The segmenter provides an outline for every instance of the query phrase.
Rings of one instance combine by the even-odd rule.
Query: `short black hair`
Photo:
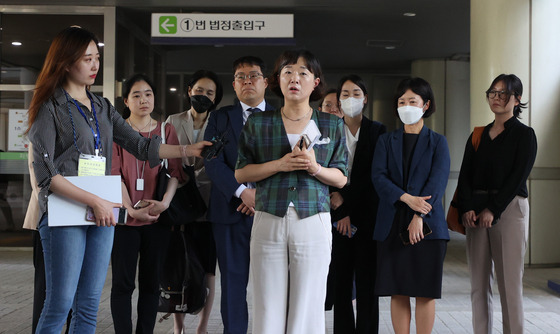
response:
[[[288,65],[296,64],[299,58],[303,58],[308,69],[315,77],[320,79],[320,81],[313,91],[310,96],[310,101],[316,101],[322,98],[323,96],[326,84],[322,72],[321,66],[318,59],[309,51],[304,49],[298,49],[294,50],[288,50],[282,53],[276,61],[273,72],[268,81],[270,88],[277,96],[284,97],[279,84],[279,74],[284,67]]]
[[[144,81],[150,86],[155,97],[156,94],[156,89],[151,79],[145,74],[141,73],[137,73],[125,81],[123,86],[124,88],[122,94],[123,99],[128,99],[128,95],[129,95],[135,83],[139,82]],[[130,109],[126,106],[124,107],[122,117],[125,119],[129,118],[131,114]]]
[[[266,78],[266,65],[264,61],[260,58],[255,56],[244,56],[237,59],[233,62],[232,71],[234,75],[238,68],[244,65],[259,66],[260,70]]]
[[[329,88],[331,89],[327,89],[323,96],[319,101],[318,105],[321,107],[326,97],[327,96],[333,93],[337,94],[337,89],[335,88]]]
[[[192,76],[188,82],[187,85],[188,88],[193,88],[198,81],[203,78],[207,78],[213,81],[216,86],[215,99],[213,104],[208,111],[214,110],[218,106],[222,99],[223,95],[223,87],[220,80],[216,73],[208,70],[197,70]],[[190,104],[190,97],[189,102]]]
[[[513,112],[515,117],[519,118],[523,108],[527,108],[527,103],[521,103],[521,97],[523,93],[523,86],[521,81],[516,75],[512,74],[501,74],[495,78],[486,92],[487,100],[489,93],[498,82],[503,82],[508,92],[506,101],[509,101],[510,96],[513,95],[519,104],[515,106]]]
[[[340,100],[340,98],[342,87],[346,81],[350,81],[358,86],[362,91],[365,97],[366,96],[368,95],[367,89],[364,81],[361,77],[355,74],[351,74],[341,78],[338,85],[336,93],[337,93],[337,100]],[[363,105],[362,111],[366,108],[368,101],[369,103],[369,98],[367,103]]]
[[[411,89],[410,90],[421,97],[424,103],[430,102],[428,109],[424,113],[422,117],[427,118],[431,116],[436,110],[435,100],[433,92],[431,87],[429,83],[425,80],[421,78],[417,77],[415,78],[411,78],[403,79],[398,85],[395,93],[394,100],[394,112],[398,115],[398,100],[401,96],[405,94],[407,90]]]

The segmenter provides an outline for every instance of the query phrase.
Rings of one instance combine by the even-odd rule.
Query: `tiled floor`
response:
[[[0,333],[12,334],[19,333],[30,333],[32,305],[33,277],[32,254],[29,248],[0,248]],[[433,333],[471,333],[471,313],[469,291],[469,281],[464,252],[465,243],[464,237],[454,234],[448,246],[448,253],[445,264],[443,283],[443,298],[437,301],[436,319]],[[526,333],[560,333],[560,295],[547,288],[547,280],[552,279],[560,280],[560,268],[526,268],[524,283]],[[110,285],[110,271],[99,308],[97,333],[113,333],[109,303]],[[380,333],[392,333],[388,298],[382,298],[380,302]],[[210,334],[223,333],[219,311],[219,288],[214,305],[208,330]],[[495,294],[494,333],[502,333],[501,324],[501,312],[499,297]],[[173,333],[173,321],[169,319],[156,324],[155,334]],[[187,315],[188,334],[195,333],[198,317]],[[328,332],[332,334],[332,312],[327,312],[327,322]],[[415,332],[413,323],[411,332]]]

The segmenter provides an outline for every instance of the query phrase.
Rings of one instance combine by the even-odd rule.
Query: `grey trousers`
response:
[[[524,323],[523,298],[523,285],[524,259],[527,245],[529,218],[529,206],[527,198],[516,196],[510,203],[502,214],[497,224],[489,228],[466,228],[467,246],[467,257],[469,269],[471,276],[471,293],[473,332],[477,334],[492,334],[493,307],[493,297],[492,286],[494,279],[494,269],[496,275],[502,308],[503,334],[512,334],[523,333]]]

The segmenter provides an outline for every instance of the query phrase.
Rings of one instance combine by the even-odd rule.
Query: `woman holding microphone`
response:
[[[113,140],[141,160],[148,160],[151,167],[158,165],[161,158],[176,158],[184,156],[200,155],[201,150],[208,142],[187,146],[161,144],[160,137],[145,138],[131,128],[107,100],[90,93],[89,87],[94,84],[99,68],[98,39],[90,32],[75,25],[63,30],[54,38],[39,76],[28,113],[29,137],[33,145],[34,169],[39,189],[39,203],[41,220],[38,227],[43,245],[46,277],[46,298],[36,333],[60,333],[69,309],[73,309],[70,333],[95,333],[97,311],[111,253],[115,221],[113,214],[113,207],[120,207],[121,203],[112,203],[73,185],[64,176],[80,176],[79,166],[92,157],[102,165],[97,169],[98,175],[110,175]],[[48,225],[47,202],[50,193],[69,198],[92,207],[95,217],[95,225],[52,227]]]

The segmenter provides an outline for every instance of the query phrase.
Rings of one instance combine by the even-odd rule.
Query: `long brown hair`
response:
[[[48,52],[42,69],[37,79],[33,95],[28,112],[28,128],[26,133],[29,131],[36,118],[40,108],[54,93],[56,89],[65,83],[68,73],[67,69],[81,59],[85,52],[89,44],[93,41],[97,46],[98,42],[97,36],[87,30],[77,26],[71,26],[63,30],[53,39]]]

